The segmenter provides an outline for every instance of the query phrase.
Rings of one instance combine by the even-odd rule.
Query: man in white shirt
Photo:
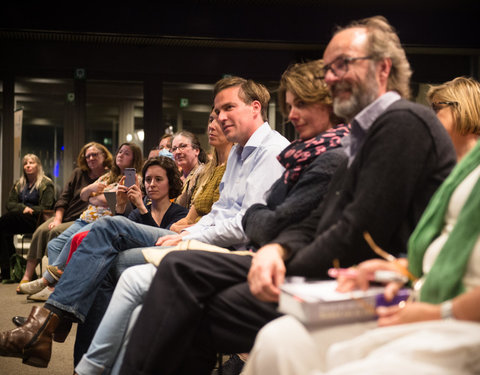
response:
[[[248,207],[255,203],[265,202],[265,194],[275,180],[281,176],[283,169],[276,157],[289,143],[284,137],[271,129],[267,122],[267,114],[269,95],[265,87],[252,81],[237,77],[229,77],[221,80],[216,84],[214,92],[214,111],[227,139],[236,143],[230,152],[225,173],[220,184],[220,198],[212,207],[211,212],[205,216],[195,225],[178,235],[163,236],[157,241],[157,245],[175,245],[182,239],[194,239],[219,246],[239,248],[244,247],[248,240],[243,230],[241,222],[243,215]]]

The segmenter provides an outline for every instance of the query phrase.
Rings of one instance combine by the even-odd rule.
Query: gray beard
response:
[[[347,122],[349,122],[360,112],[378,98],[378,87],[373,70],[370,70],[364,82],[357,86],[350,86],[351,90],[351,95],[349,99],[341,100],[337,97],[334,97],[333,102],[333,109],[335,114]],[[345,83],[341,83],[338,85],[346,85]]]
[[[353,93],[349,99],[345,100],[341,100],[338,98],[333,99],[333,109],[335,114],[349,122],[360,112],[377,98],[377,93],[369,92],[360,95]]]

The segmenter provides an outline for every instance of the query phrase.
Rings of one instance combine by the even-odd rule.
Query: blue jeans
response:
[[[136,223],[122,216],[106,217],[94,223],[89,233],[83,240],[72,257],[54,291],[47,301],[47,303],[72,314],[79,320],[83,322],[95,299],[97,289],[102,282],[118,254],[123,251],[134,248],[154,246],[158,238],[162,236],[175,233],[168,230]]]
[[[48,252],[48,256],[49,264],[54,264],[64,248],[66,243],[71,243],[71,237],[85,227],[88,223],[80,219],[78,219],[57,237],[48,242],[47,246]],[[64,265],[68,257],[69,250],[64,258],[65,260]]]
[[[141,248],[134,248],[119,253],[106,276],[98,288],[95,299],[87,315],[84,323],[78,323],[74,349],[74,366],[76,366],[87,351],[93,339],[97,329],[106,311],[118,281],[123,271],[129,267],[146,263]]]
[[[65,243],[60,253],[50,257],[50,247],[49,250],[49,264],[59,267],[60,269],[64,269],[69,255],[72,241],[74,236],[78,233],[90,230],[94,223],[87,223],[82,220],[77,219],[72,226],[76,225],[79,229],[72,234],[70,236]],[[54,284],[57,282],[47,270],[43,272],[43,276],[50,284]],[[52,246],[52,252],[56,252],[60,246],[60,242],[55,242]],[[55,259],[55,260],[51,262],[51,259]],[[50,246],[50,242],[54,240],[50,241],[48,246]],[[78,220],[80,222],[77,224]]]
[[[130,331],[137,317],[145,296],[149,288],[157,269],[153,264],[145,264],[130,268],[122,274],[114,292],[107,310],[99,326],[87,352],[75,369],[79,375],[90,375],[107,373],[112,374],[118,373],[124,354]]]

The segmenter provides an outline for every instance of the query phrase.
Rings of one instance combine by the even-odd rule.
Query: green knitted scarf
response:
[[[452,298],[464,292],[464,287],[462,279],[466,271],[468,260],[480,233],[480,180],[479,178],[466,201],[461,211],[454,227],[430,271],[426,277],[420,293],[420,300],[426,302],[437,304]],[[409,269],[416,277],[421,277],[424,253],[435,238],[439,236],[444,226],[444,217],[452,194],[457,187],[474,169],[480,165],[480,142],[477,143],[473,150],[461,160],[434,195],[410,238],[408,246]]]

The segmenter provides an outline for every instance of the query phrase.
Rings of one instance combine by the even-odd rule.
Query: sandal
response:
[[[30,282],[30,280],[23,279],[23,281],[22,279],[16,289],[16,293],[19,294],[23,294],[20,289],[20,285],[23,284]]]
[[[63,273],[63,270],[59,269],[57,266],[49,265],[48,264],[47,269],[48,273],[58,282]]]

